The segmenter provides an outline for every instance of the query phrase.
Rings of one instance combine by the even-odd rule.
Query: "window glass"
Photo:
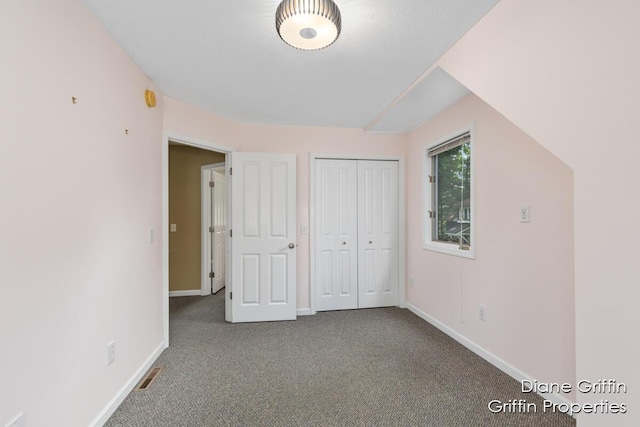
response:
[[[464,249],[471,245],[471,153],[470,141],[456,147],[440,153],[432,157],[432,169],[435,173],[435,190],[433,196],[435,216],[433,220],[433,230],[432,237],[435,241],[456,243]]]

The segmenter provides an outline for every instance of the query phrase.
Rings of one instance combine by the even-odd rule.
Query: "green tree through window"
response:
[[[473,180],[473,126],[453,137],[444,138],[426,147],[425,152],[426,157],[424,166],[425,188],[425,232],[424,249],[470,258],[475,258],[475,240],[473,226],[474,213]]]
[[[435,216],[433,220],[433,239],[438,241],[459,243],[462,247],[471,246],[471,149],[469,141],[432,157],[432,170],[436,179],[434,200]]]

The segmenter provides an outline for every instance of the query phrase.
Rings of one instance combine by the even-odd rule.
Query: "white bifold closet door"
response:
[[[358,307],[357,271],[358,264],[357,247],[358,234],[357,223],[357,160],[330,160],[322,159],[316,161],[315,196],[316,221],[315,225],[316,247],[315,253],[316,263],[316,311],[353,309]]]
[[[358,161],[358,280],[359,308],[398,306],[399,263],[398,236],[399,223],[398,165],[398,161]]]
[[[399,261],[398,240],[398,201],[398,161],[339,160],[317,159],[315,172],[315,266],[316,310],[321,311],[390,306],[398,306]]]

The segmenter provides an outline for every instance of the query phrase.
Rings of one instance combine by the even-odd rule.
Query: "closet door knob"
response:
[[[342,242],[342,245],[346,245],[346,242]]]
[[[291,243],[287,246],[291,249],[294,249],[295,248],[295,244],[294,243]]]
[[[372,241],[369,241],[369,244],[372,244]]]

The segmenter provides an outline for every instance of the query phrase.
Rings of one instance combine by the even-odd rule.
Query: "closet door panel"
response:
[[[315,251],[315,281],[316,311],[351,309],[358,307],[357,277],[357,160],[338,160],[318,159],[315,163],[315,228],[316,232]]]
[[[360,160],[358,164],[358,283],[358,308],[393,306],[398,306],[399,253],[398,248],[398,204],[399,200],[398,189],[398,161],[368,161]]]

